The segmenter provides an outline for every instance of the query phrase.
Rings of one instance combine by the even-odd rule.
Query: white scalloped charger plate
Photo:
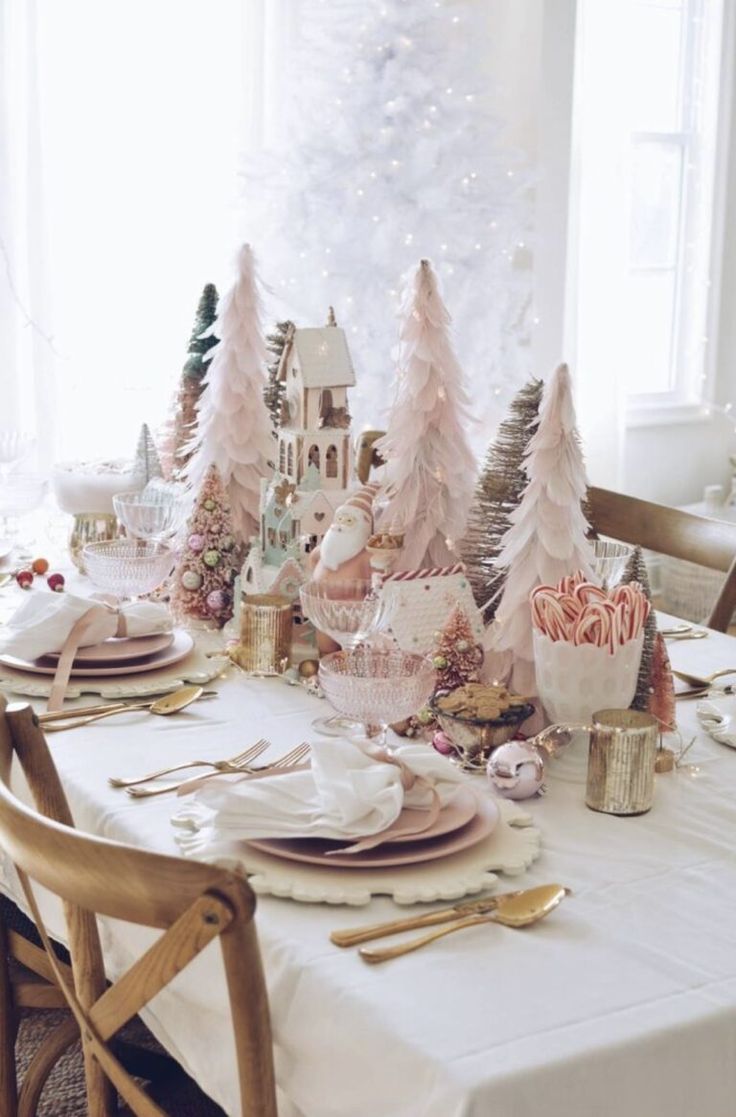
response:
[[[194,641],[190,634],[183,630],[177,630],[174,634],[174,639],[167,646],[148,656],[145,660],[101,667],[86,667],[71,671],[71,677],[78,678],[115,677],[120,675],[145,673],[178,663],[188,655],[194,646]],[[21,671],[33,674],[54,675],[56,671],[56,664],[48,664],[42,659],[34,661],[27,661],[8,655],[0,655],[0,664]]]
[[[473,818],[462,827],[439,836],[401,845],[389,844],[354,854],[330,854],[336,847],[336,843],[317,839],[278,839],[250,841],[249,845],[261,851],[283,859],[344,869],[371,869],[414,864],[426,861],[433,861],[461,851],[478,843],[491,834],[498,821],[499,812],[495,801],[485,798],[476,800],[477,808]]]

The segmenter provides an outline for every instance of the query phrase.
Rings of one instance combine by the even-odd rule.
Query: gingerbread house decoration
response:
[[[347,390],[355,384],[355,374],[345,332],[336,325],[332,310],[326,327],[289,328],[277,374],[286,387],[279,426],[275,473],[271,481],[261,481],[260,532],[253,542],[240,579],[245,592],[270,592],[280,569],[288,560],[299,563],[321,540],[331,524],[337,508],[347,499],[354,477]]]

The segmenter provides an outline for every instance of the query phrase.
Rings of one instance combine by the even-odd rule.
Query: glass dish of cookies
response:
[[[534,708],[527,698],[511,693],[504,685],[470,682],[452,690],[437,693],[431,701],[430,706],[441,728],[455,748],[457,761],[468,770],[484,770],[492,751],[513,737],[522,723],[534,713]]]

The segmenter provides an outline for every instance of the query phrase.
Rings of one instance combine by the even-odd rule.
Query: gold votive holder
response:
[[[586,794],[586,805],[593,810],[616,815],[635,815],[645,813],[651,808],[653,800],[655,766],[659,734],[658,720],[647,713],[626,709],[604,709],[594,713],[590,731]]]
[[[230,650],[231,658],[247,673],[260,676],[281,675],[288,666],[291,652],[293,615],[293,605],[289,598],[274,594],[243,594],[241,598],[239,644]]]
[[[71,559],[82,575],[86,572],[82,554],[85,546],[90,543],[111,541],[117,539],[120,535],[120,528],[117,518],[114,514],[91,512],[74,514],[74,520],[69,540],[69,548]]]

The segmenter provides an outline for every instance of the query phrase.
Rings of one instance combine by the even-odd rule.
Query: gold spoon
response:
[[[673,669],[672,673],[678,678],[688,684],[693,688],[697,688],[708,689],[717,678],[731,674],[736,674],[736,668],[729,668],[719,670],[708,676],[700,676]]]
[[[492,913],[472,915],[427,934],[394,946],[376,949],[361,947],[359,953],[365,962],[376,964],[412,952],[446,935],[462,929],[487,923],[499,923],[508,927],[519,928],[538,922],[556,908],[565,896],[570,894],[570,889],[560,885],[553,884],[530,889],[507,898],[499,897],[499,901]]]
[[[203,686],[185,686],[152,702],[148,700],[144,702],[129,704],[122,708],[112,709],[104,712],[81,718],[75,718],[70,714],[70,720],[65,722],[56,722],[44,725],[44,733],[55,732],[86,725],[111,716],[132,710],[146,709],[150,713],[166,716],[173,714],[181,710],[201,697],[203,693]]]

